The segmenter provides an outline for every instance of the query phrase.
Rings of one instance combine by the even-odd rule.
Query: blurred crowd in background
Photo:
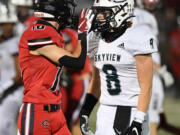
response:
[[[168,65],[168,68],[172,73],[175,79],[175,83],[173,88],[171,92],[175,97],[180,97],[180,53],[180,1],[178,0],[164,0],[160,2],[159,9],[155,12],[159,25],[159,51],[161,52],[162,64],[164,64]]]

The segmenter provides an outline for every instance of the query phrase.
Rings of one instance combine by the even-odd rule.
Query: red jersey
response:
[[[30,50],[33,50],[42,46],[54,44],[61,48],[64,48],[64,41],[63,37],[59,34],[53,26],[47,22],[40,20],[36,22],[38,23],[32,25],[28,28],[26,30],[23,34],[20,41],[19,46],[19,58],[20,68],[22,73],[22,77],[25,89],[24,91],[24,95],[23,102],[35,103],[50,104],[58,104],[60,103],[61,95],[59,91],[59,84],[60,76],[62,69],[62,67],[56,65],[49,60],[43,56],[39,55],[34,55],[30,54]]]

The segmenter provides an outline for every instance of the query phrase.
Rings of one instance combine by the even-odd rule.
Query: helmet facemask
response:
[[[95,18],[93,22],[94,22],[93,27],[94,28],[95,28],[94,30],[99,32],[108,31],[112,29],[113,27],[112,28],[111,23],[115,23],[114,14],[112,10],[111,9],[107,9],[99,8],[100,9],[95,9],[93,10],[95,15]]]

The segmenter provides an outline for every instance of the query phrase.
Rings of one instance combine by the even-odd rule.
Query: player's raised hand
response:
[[[87,9],[81,9],[79,20],[78,29],[78,33],[86,33],[86,34],[91,30],[92,22],[94,18],[95,15],[93,13],[91,9],[85,8]]]
[[[141,123],[134,121],[133,121],[131,125],[123,135],[141,135],[142,127],[142,123]]]
[[[83,135],[94,135],[94,133],[90,130],[89,123],[89,117],[86,115],[80,115],[80,128]]]

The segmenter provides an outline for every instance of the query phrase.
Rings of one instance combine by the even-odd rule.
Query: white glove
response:
[[[83,135],[94,135],[94,134],[90,129],[89,124],[89,120],[88,116],[84,115],[83,114],[80,118],[80,128]]]
[[[168,70],[167,72],[167,68],[165,65],[163,66],[162,67],[158,72],[159,74],[163,79],[166,87],[169,87],[174,84],[174,79],[172,75]]]

